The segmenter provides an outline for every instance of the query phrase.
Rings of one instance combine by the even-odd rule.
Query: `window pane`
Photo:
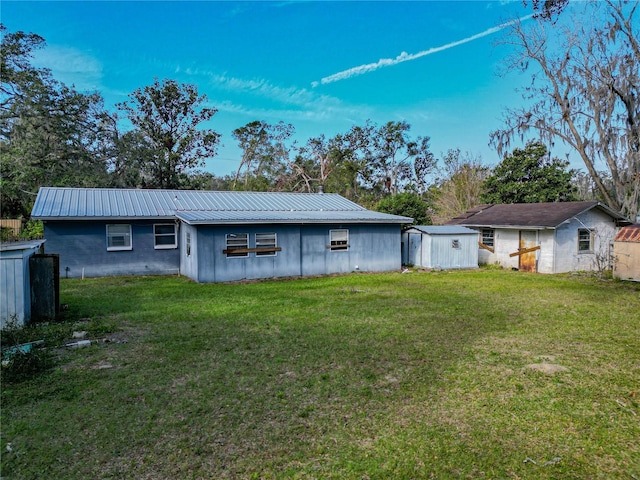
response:
[[[340,230],[330,230],[330,246],[331,250],[348,250],[348,229],[342,229]]]
[[[155,244],[155,248],[170,248],[177,247],[176,224],[154,224]]]
[[[248,256],[248,252],[240,252],[236,253],[232,250],[241,249],[248,249],[248,234],[226,234],[226,243],[227,257],[244,257]]]
[[[276,233],[257,233],[255,236],[256,244],[256,248],[276,248]],[[266,251],[260,251],[256,252],[256,256],[271,256],[276,255],[276,250],[268,250]]]
[[[592,250],[591,241],[591,232],[586,229],[580,229],[578,232],[578,252],[589,252]]]
[[[107,250],[126,250],[131,249],[131,226],[127,224],[111,224],[106,226],[107,238]]]
[[[173,235],[169,235],[171,236],[156,236],[155,244],[158,245],[164,245],[166,246],[171,245],[171,246],[175,245],[175,240]]]
[[[169,234],[173,235],[175,232],[175,225],[171,224],[161,225],[163,224],[159,225],[155,225],[155,233],[158,235]]]
[[[482,243],[487,246],[492,247],[494,246],[494,230],[490,229],[483,229],[482,232]]]

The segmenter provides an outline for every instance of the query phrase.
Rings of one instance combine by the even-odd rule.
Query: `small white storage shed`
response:
[[[613,246],[615,262],[613,274],[615,278],[640,282],[640,223],[622,228],[615,236]]]
[[[472,229],[459,226],[413,226],[404,230],[402,234],[402,258],[403,264],[430,268],[453,269],[461,269],[478,268],[478,232]]]
[[[20,327],[30,322],[31,318],[31,287],[29,261],[30,257],[40,252],[44,240],[33,240],[12,243],[0,244],[0,324],[2,329],[14,320]]]

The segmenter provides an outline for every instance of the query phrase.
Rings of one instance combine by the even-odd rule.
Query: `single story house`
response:
[[[9,325],[22,326],[31,322],[32,315],[31,300],[30,257],[42,251],[44,240],[24,241],[0,244],[0,327],[4,328]]]
[[[444,226],[414,226],[404,229],[402,235],[402,242],[403,264],[423,267],[427,268],[458,269],[478,268],[478,247],[477,243],[478,237],[476,230],[456,225]]]
[[[307,194],[303,193],[67,188],[42,187],[39,192],[32,213],[32,218],[43,220],[47,251],[60,255],[60,277],[90,277],[114,275],[161,274],[183,274],[198,282],[216,282],[290,276],[301,276],[359,271],[385,271],[401,269],[401,225],[413,222],[411,218],[370,211],[336,194]]]
[[[526,271],[544,273],[560,273],[574,271],[598,271],[611,268],[612,243],[618,227],[629,223],[621,214],[596,201],[481,205],[451,220],[446,224],[470,227],[478,232],[479,264],[498,264],[505,268],[514,268]]]
[[[613,245],[614,255],[614,277],[623,280],[630,280],[640,282],[640,224],[636,224],[624,227],[616,234]]]

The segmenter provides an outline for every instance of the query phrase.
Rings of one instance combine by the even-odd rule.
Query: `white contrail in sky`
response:
[[[321,84],[327,84],[350,78],[354,76],[361,75],[381,68],[395,65],[404,62],[410,61],[455,47],[495,33],[517,22],[527,20],[533,17],[533,14],[501,24],[469,37],[437,47],[434,47],[414,54],[410,54],[403,52],[395,58],[388,58],[380,59],[378,62],[366,64],[354,67],[323,78],[319,82],[313,81],[311,86],[316,87]]]

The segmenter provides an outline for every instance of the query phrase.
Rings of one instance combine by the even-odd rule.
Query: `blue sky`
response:
[[[481,156],[486,165],[495,165],[500,159],[488,145],[489,132],[500,127],[503,108],[523,102],[515,89],[528,83],[528,76],[514,74],[499,76],[508,47],[496,45],[502,34],[495,27],[511,19],[529,15],[521,1],[303,2],[186,2],[2,1],[1,19],[10,31],[34,32],[46,38],[48,48],[38,53],[36,64],[50,68],[56,78],[81,90],[98,90],[103,94],[107,108],[126,99],[134,89],[151,84],[155,78],[194,84],[219,111],[206,126],[223,135],[219,155],[207,162],[206,170],[220,176],[236,171],[240,153],[230,132],[255,120],[292,123],[296,129],[296,139],[303,144],[309,137],[344,133],[354,124],[363,125],[368,118],[378,124],[404,120],[412,125],[411,136],[430,136],[432,152],[438,157],[452,147]]]

